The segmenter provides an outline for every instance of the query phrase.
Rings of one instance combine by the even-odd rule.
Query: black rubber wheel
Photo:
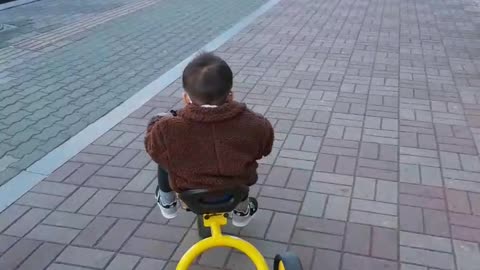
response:
[[[201,215],[197,215],[197,220],[198,234],[201,239],[205,239],[206,238],[211,237],[211,232],[210,228],[204,226],[203,220],[203,216]]]
[[[277,254],[274,259],[274,270],[280,270],[280,262],[282,262],[285,270],[303,270],[301,262],[298,256],[293,253],[289,252],[288,252],[281,254]]]

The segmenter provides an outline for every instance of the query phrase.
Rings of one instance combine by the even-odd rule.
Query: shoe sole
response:
[[[165,217],[167,219],[172,219],[178,216],[178,208],[176,207],[175,206],[176,210],[174,213],[167,213],[163,207],[162,207],[160,203],[157,203],[158,207],[159,207],[163,217]]]
[[[238,227],[244,227],[248,225],[251,221],[255,215],[254,215],[252,216],[248,219],[248,220],[244,222],[241,222],[235,221],[233,218],[232,221],[233,226]]]

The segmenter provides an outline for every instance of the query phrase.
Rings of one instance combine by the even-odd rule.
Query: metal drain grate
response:
[[[6,24],[1,24],[0,22],[0,33],[3,32],[4,32],[15,29],[16,27],[17,26]]]

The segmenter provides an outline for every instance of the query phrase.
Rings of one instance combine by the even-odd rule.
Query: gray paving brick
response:
[[[279,154],[280,157],[284,157],[288,158],[304,160],[310,160],[315,161],[316,159],[317,154],[309,152],[292,150],[281,150]]]
[[[132,159],[128,162],[126,166],[130,168],[141,169],[145,167],[151,160],[147,153],[142,151],[139,151],[137,155]]]
[[[387,180],[392,181],[397,181],[398,177],[398,173],[395,171],[384,170],[380,169],[365,167],[358,167],[357,170],[357,174],[358,176],[369,177]]]
[[[364,199],[368,199],[372,200],[376,198],[375,197],[376,181],[373,179],[361,177],[356,177],[355,180],[354,188],[353,193],[353,197],[358,198]]]
[[[101,167],[97,165],[88,164],[84,164],[83,166],[79,168],[65,179],[64,182],[67,183],[76,184],[81,185],[82,184]]]
[[[4,253],[17,242],[18,238],[16,237],[4,235],[0,235],[0,254],[2,254]]]
[[[83,164],[71,162],[67,162],[48,176],[46,180],[51,181],[57,182],[61,182],[67,177],[72,174],[75,170],[79,168]]]
[[[455,269],[453,257],[451,254],[437,252],[420,249],[405,247],[400,247],[400,259],[405,262],[415,263],[417,264],[440,268],[443,269]]]
[[[8,251],[0,257],[0,266],[3,269],[14,269],[20,265],[38,246],[40,246],[41,242],[33,240],[21,239]]]
[[[167,263],[163,260],[160,260],[147,258],[143,258],[138,264],[136,268],[136,270],[153,270],[164,267],[164,265]]]
[[[86,227],[90,223],[93,218],[92,216],[62,212],[58,211],[53,211],[55,212],[50,213],[48,217],[43,220],[43,224],[58,226],[67,227],[77,229],[82,229]]]
[[[25,236],[26,238],[38,240],[43,241],[49,241],[61,244],[68,244],[77,236],[80,231],[75,229],[65,228],[53,226],[43,225],[37,225],[32,231]]]
[[[398,268],[398,263],[390,261],[379,259],[368,257],[361,256],[350,254],[345,254],[342,259],[343,264],[342,268],[345,270],[357,270],[378,269],[393,270]]]
[[[480,211],[480,194],[474,193],[469,193],[469,196],[468,196],[471,203],[472,210],[475,215],[479,215]]]
[[[25,261],[20,265],[18,269],[24,269],[46,268],[50,263],[62,250],[63,246],[56,244],[44,243]]]
[[[318,192],[335,195],[344,196],[348,196],[352,193],[352,189],[350,186],[333,184],[318,182],[311,182],[309,189],[309,191]]]
[[[103,155],[113,156],[119,153],[122,149],[117,147],[113,147],[100,145],[88,145],[84,150],[83,148],[82,153],[94,154]]]
[[[326,219],[322,219],[302,216],[300,216],[297,221],[296,228],[302,230],[313,231],[323,233],[336,235],[340,235],[340,236],[344,234],[345,224],[344,222]]]
[[[416,206],[424,208],[428,208],[432,209],[443,210],[446,208],[444,199],[439,199],[422,197],[406,194],[400,194],[399,196],[399,200],[400,204],[412,206]]]
[[[98,138],[94,143],[96,145],[108,145],[113,141],[119,136],[123,133],[122,132],[113,130],[111,130],[109,131]]]
[[[305,192],[300,190],[290,189],[281,188],[277,187],[264,186],[261,190],[260,195],[263,196],[283,199],[297,201],[302,201],[304,197]]]
[[[450,239],[413,233],[405,232],[400,232],[400,245],[413,247],[417,248],[433,250],[447,252],[452,252],[452,247]]]
[[[114,203],[110,203],[104,208],[100,214],[100,215],[104,216],[122,218],[126,218],[142,220],[148,213],[150,209],[151,208],[137,206],[120,204]]]
[[[438,236],[442,236],[446,237],[450,236],[450,232],[448,226],[447,214],[445,212],[437,210],[427,209],[423,209],[424,222],[425,230],[426,233]]]
[[[108,166],[103,166],[96,174],[100,176],[114,177],[119,178],[124,178],[131,179],[135,176],[138,171],[134,169],[118,167]]]
[[[318,156],[316,165],[315,170],[317,171],[330,172],[334,172],[336,161],[337,157],[334,155],[323,154],[319,154]]]
[[[300,259],[303,268],[310,269],[311,266],[313,262],[312,262],[315,255],[314,254],[314,249],[312,248],[294,245],[292,245],[289,249],[289,251],[295,253]]]
[[[95,247],[107,250],[115,251],[121,248],[122,244],[126,241],[137,227],[140,223],[137,221],[119,219],[102,238]]]
[[[315,257],[312,268],[315,269],[336,270],[338,270],[339,269],[341,260],[341,255],[339,252],[328,250],[317,249],[315,253]]]
[[[342,197],[338,196],[330,195],[328,199],[327,205],[325,211],[325,215],[323,215],[327,218],[338,220],[347,220],[348,211],[349,205],[349,198]]]
[[[288,188],[292,188],[306,190],[310,181],[311,177],[311,172],[306,170],[293,169],[292,171],[289,179],[287,185]]]
[[[135,233],[136,236],[144,238],[173,242],[180,242],[185,234],[187,230],[184,228],[169,226],[160,225],[156,224],[144,223],[138,229]]]
[[[32,208],[20,218],[3,233],[14,236],[22,237],[26,234],[39,223],[42,219],[46,217],[50,211],[48,210],[36,208]]]
[[[397,203],[398,201],[398,184],[394,182],[379,180],[378,179],[377,184],[376,194],[375,196],[377,201],[387,202],[392,203]]]
[[[396,260],[398,252],[398,234],[396,230],[384,228],[377,227],[373,227],[372,240],[372,245],[371,254],[372,256],[387,259]]]
[[[65,196],[63,197],[70,195],[77,187],[74,185],[53,182],[47,181],[42,181],[30,190],[32,191],[40,193],[55,195],[60,196]]]
[[[455,239],[478,242],[479,240],[479,232],[480,230],[472,228],[465,227],[461,226],[453,225],[451,227],[451,233],[453,238]]]
[[[306,231],[300,230],[295,230],[292,237],[292,242],[298,244],[321,248],[326,248],[336,250],[340,250],[342,245],[342,237],[326,234]]]
[[[443,199],[444,198],[444,194],[441,188],[437,187],[428,186],[422,185],[416,185],[405,183],[401,183],[399,186],[400,193],[413,195],[421,197],[427,197],[432,198]]]
[[[328,183],[336,184],[349,185],[351,186],[353,183],[353,177],[348,175],[335,174],[318,172],[314,172],[312,179],[314,181],[318,181]]]
[[[265,197],[260,197],[259,200],[259,204],[261,204],[263,208],[276,211],[292,213],[298,213],[300,209],[301,204],[297,202],[290,201],[273,198]]]
[[[479,248],[477,243],[470,242],[464,241],[454,240],[453,243],[458,270],[473,270],[479,262]]]
[[[427,270],[427,267],[423,266],[416,265],[412,264],[403,263],[399,266],[402,267],[399,269],[404,270]]]
[[[357,224],[353,223],[348,223],[345,237],[344,250],[345,251],[360,254],[369,255],[370,251],[371,239],[371,228],[366,225]]]
[[[134,149],[124,149],[106,164],[113,166],[123,166],[127,164],[134,156],[136,156],[139,151]]]
[[[480,218],[476,217],[477,216],[463,214],[457,213],[450,213],[451,220],[450,223],[460,225],[467,226],[475,228],[480,228]]]
[[[135,255],[153,258],[162,259],[168,259],[173,253],[176,247],[176,244],[155,240],[151,239],[147,239],[132,237],[127,242],[122,248],[122,252],[129,253]]]
[[[290,242],[290,236],[293,230],[296,221],[296,217],[295,215],[280,213],[275,213],[273,217],[272,222],[268,230],[266,235],[266,239],[283,242]]]
[[[272,211],[260,209],[258,217],[257,217],[250,222],[251,226],[247,226],[243,228],[240,232],[240,235],[245,236],[254,237],[258,237],[262,238],[264,237],[269,226],[273,215]]]
[[[115,269],[124,270],[132,270],[140,259],[138,256],[125,255],[123,254],[119,254],[115,256],[115,257],[110,263],[106,269],[111,270]]]
[[[365,224],[390,228],[397,228],[397,217],[393,216],[374,213],[372,213],[357,211],[352,210],[350,213],[349,217],[349,221],[351,222],[355,222]]]
[[[312,170],[315,164],[314,161],[304,160],[295,159],[284,157],[280,157],[275,161],[275,165],[279,166],[283,166],[297,169]]]
[[[100,217],[96,217],[76,238],[73,243],[76,245],[87,246],[93,247],[95,244],[104,234],[115,221],[115,219],[111,218]]]
[[[95,175],[91,177],[90,178],[85,184],[87,186],[103,189],[108,189],[119,190],[123,189],[128,182],[130,180],[123,178],[112,177]]]
[[[471,212],[469,199],[468,196],[467,192],[448,189],[447,191],[446,189],[447,201],[448,209],[451,211],[456,212],[467,213],[467,214]]]
[[[270,185],[279,186],[284,186],[288,180],[288,178],[291,172],[291,168],[279,167],[273,167],[270,173],[267,178],[265,183]]]
[[[104,251],[97,249],[83,248],[79,247],[69,246],[57,257],[56,261],[75,265],[82,266],[97,268],[102,268],[106,266],[115,253],[112,252]],[[84,258],[91,258],[87,260]]]
[[[94,215],[98,215],[107,204],[115,197],[117,193],[116,191],[108,190],[100,190],[92,197],[82,206],[78,212],[83,214]]]
[[[81,187],[78,189],[69,197],[61,204],[57,207],[57,210],[71,212],[75,212],[82,207],[83,204],[85,203],[94,195],[97,190],[93,188],[83,187]]]
[[[322,217],[324,213],[325,206],[327,201],[327,195],[316,193],[311,192],[307,192],[300,213],[304,215],[312,216],[317,217]]]
[[[351,208],[351,209],[356,210],[375,213],[391,215],[395,216],[397,213],[397,205],[367,200],[357,199],[352,199]]]
[[[14,204],[9,207],[0,213],[0,232],[1,232],[7,228],[25,213],[29,210],[29,207],[17,205]]]

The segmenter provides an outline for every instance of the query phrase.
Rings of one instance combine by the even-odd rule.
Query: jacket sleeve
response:
[[[270,122],[265,118],[265,131],[266,129],[265,135],[263,151],[262,155],[265,157],[269,155],[272,151],[272,149],[274,141],[274,130]]]
[[[158,164],[164,169],[168,171],[168,153],[167,148],[165,142],[165,135],[164,131],[166,127],[167,123],[166,119],[158,119],[158,120],[150,124],[147,130],[145,138],[145,147],[146,151],[154,161]]]

